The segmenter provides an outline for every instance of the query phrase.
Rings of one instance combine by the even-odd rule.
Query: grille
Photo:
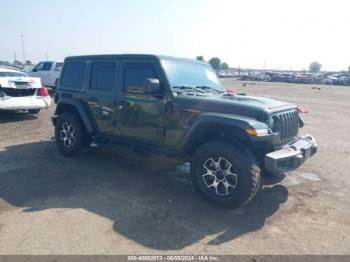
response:
[[[288,112],[284,112],[278,113],[274,115],[274,118],[276,118],[279,120],[280,132],[280,139],[282,143],[286,143],[291,141],[292,140],[298,135],[299,125],[299,117],[297,111],[290,111]]]

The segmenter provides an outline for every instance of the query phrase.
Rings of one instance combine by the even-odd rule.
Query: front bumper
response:
[[[282,149],[269,153],[265,155],[265,169],[272,173],[281,173],[288,172],[294,170],[303,164],[306,160],[314,155],[317,151],[318,145],[315,139],[310,135],[305,135],[292,144],[284,146]]]

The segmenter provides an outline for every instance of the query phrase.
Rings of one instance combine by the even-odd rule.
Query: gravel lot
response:
[[[41,112],[38,117],[21,114],[10,114],[0,113],[0,254],[202,254],[350,254],[350,171],[350,88],[343,87],[252,82],[243,82],[224,80],[225,85],[234,91],[269,97],[297,103],[306,107],[310,112],[304,115],[306,126],[300,133],[312,133],[320,143],[319,153],[298,170],[289,174],[282,182],[265,186],[253,202],[241,209],[229,211],[214,207],[202,200],[191,187],[188,174],[188,166],[163,157],[140,158],[128,155],[127,149],[96,149],[76,159],[68,159],[59,154],[52,139],[53,129],[50,120],[54,107]]]

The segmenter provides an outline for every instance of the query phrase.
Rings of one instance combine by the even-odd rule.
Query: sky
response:
[[[207,60],[215,56],[228,63],[231,67],[299,70],[306,69],[312,61],[319,61],[323,66],[322,70],[347,70],[350,65],[350,35],[349,31],[350,21],[350,0],[243,0],[239,1],[231,0],[80,0],[0,0],[1,13],[0,18],[0,60],[14,61],[14,51],[18,60],[23,60],[21,38],[23,34],[25,57],[35,63],[45,59],[54,60],[62,60],[69,55],[92,54],[149,53],[191,58],[201,55]]]

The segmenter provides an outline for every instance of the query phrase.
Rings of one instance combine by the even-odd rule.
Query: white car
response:
[[[51,98],[46,88],[42,86],[40,78],[34,77],[28,77],[25,73],[15,70],[10,69],[0,68],[0,110],[25,110],[32,114],[37,114],[41,109],[48,108],[51,103]]]
[[[44,85],[50,87],[56,88],[57,86],[58,80],[63,64],[63,62],[49,61],[45,61],[38,63],[32,70],[32,71],[28,73],[31,76],[36,77],[40,77],[43,84]]]

